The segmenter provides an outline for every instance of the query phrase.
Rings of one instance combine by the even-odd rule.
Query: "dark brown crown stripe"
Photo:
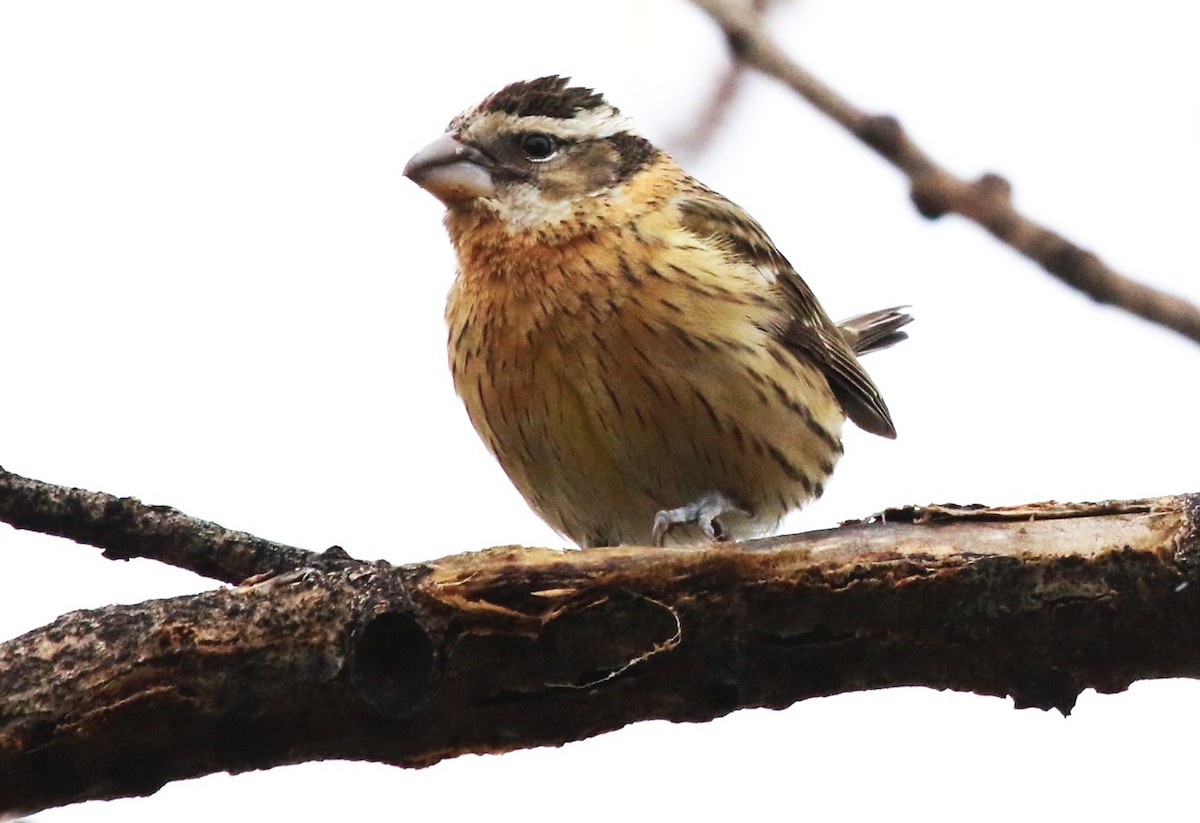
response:
[[[541,116],[568,119],[575,115],[579,110],[594,109],[607,105],[602,95],[589,88],[568,86],[569,78],[557,76],[546,76],[534,80],[517,82],[509,85],[487,98],[479,108],[484,111],[501,112],[517,116]]]

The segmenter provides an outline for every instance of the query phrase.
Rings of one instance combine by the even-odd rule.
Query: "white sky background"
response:
[[[0,464],[25,476],[142,498],[286,543],[403,563],[496,544],[565,545],[527,509],[471,430],[446,371],[442,309],[454,268],[437,201],[400,176],[404,162],[462,109],[509,81],[558,72],[600,89],[666,148],[689,129],[725,59],[721,40],[706,19],[684,2],[305,3],[207,2],[0,3],[0,328],[4,342]],[[953,217],[931,224],[914,213],[900,175],[771,81],[753,77],[712,150],[684,165],[758,217],[836,317],[907,302],[917,317],[909,343],[867,361],[893,411],[901,437],[892,443],[854,431],[827,497],[786,524],[791,530],[819,528],[896,503],[1086,500],[1200,491],[1196,379],[1200,347],[1074,294],[973,226]],[[808,701],[783,712],[747,711],[704,725],[643,724],[559,749],[457,759],[419,772],[367,764],[326,763],[170,785],[152,797],[43,812],[38,821],[316,819],[699,819],[913,817],[944,819],[1191,817],[1195,812],[1193,740],[1200,725],[1200,686],[1159,681],[1113,696],[1084,695],[1072,717],[1012,709],[1009,701],[910,688]],[[770,19],[792,55],[865,108],[894,113],[933,156],[965,176],[994,169],[1012,179],[1019,207],[1095,251],[1122,271],[1200,302],[1197,193],[1200,189],[1200,12],[1189,2],[804,0]],[[109,563],[96,550],[0,527],[0,638],[13,637],[72,609],[196,592],[212,582],[150,562]]]

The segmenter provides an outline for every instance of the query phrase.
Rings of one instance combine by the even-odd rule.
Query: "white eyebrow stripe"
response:
[[[603,139],[619,133],[636,134],[630,118],[621,115],[609,105],[598,108],[578,111],[569,119],[535,115],[516,117],[508,113],[495,112],[482,115],[471,127],[485,129],[489,131],[519,124],[522,130],[543,132],[567,140],[584,138]]]

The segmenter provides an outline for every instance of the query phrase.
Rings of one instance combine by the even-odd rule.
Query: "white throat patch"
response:
[[[571,216],[574,204],[569,200],[561,199],[547,199],[537,187],[531,184],[526,183],[507,187],[507,195],[503,198],[489,198],[486,202],[494,208],[498,216],[511,234],[563,222]]]

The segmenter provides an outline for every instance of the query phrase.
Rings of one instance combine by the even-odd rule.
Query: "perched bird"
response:
[[[637,133],[627,118],[595,91],[552,76],[509,85],[452,120],[445,134],[411,158],[403,173],[446,205],[445,223],[458,257],[458,272],[448,298],[449,353],[454,382],[476,429],[531,507],[556,530],[583,546],[677,542],[748,537],[772,530],[787,512],[820,495],[843,449],[840,434],[845,417],[872,434],[896,436],[888,408],[856,356],[900,341],[910,317],[897,308],[876,312],[836,325],[757,222],[733,203],[688,176],[669,156]]]

